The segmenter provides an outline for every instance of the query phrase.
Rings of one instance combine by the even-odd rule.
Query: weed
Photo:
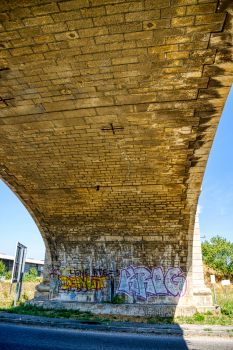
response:
[[[198,313],[197,312],[194,316],[194,320],[198,322],[203,322],[205,320],[205,316]]]
[[[21,299],[19,299],[18,304],[22,306],[23,304],[24,306],[24,301]]]
[[[4,290],[3,295],[7,298],[8,297],[8,293],[5,291]]]
[[[22,298],[25,300],[29,300],[29,297],[26,292],[23,292],[22,294]]]
[[[209,311],[208,311],[203,315],[213,315],[213,313]]]
[[[116,294],[112,301],[113,304],[122,304],[123,302],[123,298],[120,297]]]
[[[150,317],[150,318],[147,319],[147,323],[149,324],[153,324],[157,323],[155,319],[154,321],[154,319]]]
[[[210,328],[204,328],[204,331],[212,331],[212,329]]]

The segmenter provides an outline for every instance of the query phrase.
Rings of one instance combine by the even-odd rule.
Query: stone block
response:
[[[161,10],[161,17],[164,18],[169,18],[173,17],[182,16],[185,14],[186,7],[178,6],[180,7],[176,7],[168,8],[170,7]]]
[[[35,37],[34,40],[37,44],[52,42],[54,41],[54,38],[52,34],[47,34],[49,35],[43,35]]]
[[[141,22],[138,22],[134,23],[129,23],[123,24],[113,25],[109,27],[109,32],[110,34],[123,33],[137,32],[142,30],[142,24]]]
[[[106,26],[102,26],[104,27],[98,27],[86,29],[80,29],[79,32],[80,37],[89,37],[93,36],[106,35],[108,34],[108,30]],[[71,31],[72,30],[76,28],[70,27]]]
[[[207,15],[199,15],[195,17],[195,25],[199,25],[220,22],[224,22],[225,18],[226,18],[226,14],[224,13],[215,13],[217,14]]]
[[[60,2],[59,5],[62,11],[70,11],[86,7],[90,6],[89,5],[89,0],[74,0],[72,1]]]
[[[148,52],[149,54],[158,53],[169,52],[174,51],[178,51],[178,45],[164,45],[160,46],[148,48]]]
[[[132,104],[137,103],[154,102],[155,100],[155,94],[153,93],[149,93],[151,94],[144,94],[126,95],[120,95],[115,97],[116,103],[117,105]]]
[[[184,91],[179,91],[163,92],[159,92],[157,95],[157,100],[160,101],[180,100],[185,100],[196,99],[197,95],[197,90],[188,90]]]
[[[222,30],[223,24],[222,22],[218,23],[206,25],[202,25],[198,26],[189,27],[188,26],[186,30],[187,34],[195,33],[206,32],[218,32]]]
[[[180,17],[172,18],[171,23],[171,27],[185,27],[190,26],[194,24],[194,18],[196,17],[192,16],[188,16],[186,17]]]
[[[109,97],[104,97],[106,98],[97,98],[81,99],[75,102],[75,107],[78,108],[86,108],[95,107],[106,106],[110,106],[114,104],[113,99]]]
[[[125,20],[124,21],[124,16],[121,14],[113,14],[115,15],[103,16],[95,18],[93,18],[94,25],[97,26],[102,26],[115,24],[119,23],[123,23]]]
[[[148,9],[152,9],[157,8],[159,9],[169,7],[170,3],[169,4],[169,0],[155,0],[157,1],[151,0],[146,0],[145,3],[145,8]]]
[[[118,4],[108,5],[106,6],[106,10],[107,14],[124,13],[132,12],[137,11],[141,11],[142,9],[142,3],[140,2],[127,2],[129,3]]]
[[[45,25],[41,27],[41,28],[44,33],[45,34],[61,32],[69,30],[68,29],[67,25],[64,23],[55,23],[57,24]]]
[[[30,28],[20,29],[19,32],[22,38],[23,37],[38,36],[42,34],[43,34],[40,28],[41,27],[32,27],[34,28]]]
[[[19,20],[15,20],[17,21],[7,21],[3,22],[4,27],[8,30],[12,30],[22,28],[24,27],[24,24]]]
[[[149,10],[151,11],[135,12],[125,14],[125,18],[126,22],[130,22],[141,21],[148,20],[152,19],[152,20],[161,18],[160,17],[160,11],[158,10]]]
[[[52,15],[53,20],[56,22],[64,21],[68,21],[70,22],[66,24],[69,26],[71,21],[82,18],[80,11],[78,11],[72,10],[74,11],[66,12],[61,12],[53,14]],[[93,24],[90,20],[91,24],[92,27],[93,25]]]
[[[59,9],[57,4],[55,3],[51,3],[46,5],[36,6],[31,8],[32,13],[36,16],[52,13],[57,12],[59,12]]]
[[[211,13],[215,12],[217,3],[215,2],[213,3],[203,4],[197,5],[187,6],[186,14],[188,15],[192,15],[201,14]]]

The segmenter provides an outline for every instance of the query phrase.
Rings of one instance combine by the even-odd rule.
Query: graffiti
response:
[[[90,273],[90,269],[78,269],[71,267],[61,268],[60,269],[52,268],[50,271],[50,278],[53,279],[57,277],[60,282],[60,286],[62,291],[69,291],[74,290],[78,291],[101,290],[106,288],[105,283],[106,281],[111,279],[114,276],[120,276],[120,272],[117,270],[115,273],[113,270],[101,269],[92,269],[92,273]]]
[[[115,270],[117,271],[115,272],[112,270],[107,271],[107,269],[96,269],[94,268],[92,273],[90,273],[90,269],[77,269],[70,267],[68,268],[59,268],[61,269],[52,268],[50,271],[50,279],[52,275],[62,276],[61,275],[67,276],[65,275],[71,276],[80,277],[82,278],[86,276],[87,277],[91,275],[94,277],[105,277],[108,279],[110,279],[112,275],[116,276],[120,276],[120,274],[119,270]]]
[[[77,291],[85,289],[86,290],[100,290],[104,288],[105,288],[104,281],[106,281],[106,277],[87,276],[83,276],[83,278],[79,277],[74,277],[68,276],[70,277],[64,276],[59,276],[60,281],[61,279],[62,290],[67,290],[76,289]]]
[[[50,279],[52,275],[59,275],[60,274],[60,270],[58,269],[53,268],[53,269],[50,270]]]
[[[120,279],[117,291],[117,293],[121,292],[127,294],[131,299],[131,292],[134,292],[135,297],[139,297],[143,299],[147,302],[149,297],[156,296],[154,297],[159,297],[159,295],[170,296],[176,297],[177,296],[181,297],[185,296],[187,289],[187,281],[180,267],[173,267],[168,269],[165,275],[164,275],[162,267],[153,268],[151,272],[147,267],[140,266],[135,268],[133,266],[129,266],[129,267],[120,271]]]

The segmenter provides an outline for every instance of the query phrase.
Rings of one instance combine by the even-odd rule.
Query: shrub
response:
[[[32,281],[32,282],[36,281],[36,277],[35,276],[30,274],[27,272],[25,273],[24,273],[23,277],[23,281],[27,281],[28,282]]]
[[[200,322],[205,320],[205,316],[198,313],[194,315],[194,320]]]
[[[37,270],[35,268],[31,268],[29,271],[29,274],[35,277],[36,279],[37,275]]]
[[[5,271],[6,267],[2,260],[0,260],[0,276],[3,275],[4,271]]]
[[[123,298],[122,298],[117,295],[115,295],[115,296],[112,300],[111,302],[114,304],[122,304],[123,302]]]
[[[6,280],[10,280],[12,275],[12,271],[8,271],[7,273],[6,271],[4,275]]]

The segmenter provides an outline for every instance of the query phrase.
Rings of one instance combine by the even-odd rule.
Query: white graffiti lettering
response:
[[[135,268],[132,266],[128,267],[120,271],[120,279],[119,284],[117,289],[117,293],[121,292],[124,293],[130,297],[132,297],[131,293],[134,293],[135,297],[139,297],[143,299],[147,302],[149,297],[155,296],[158,297],[161,295],[177,297],[176,296],[182,297],[185,296],[187,289],[187,281],[180,267],[173,267],[168,269],[165,275],[164,275],[162,267],[153,268],[151,272],[147,267],[141,266]]]

